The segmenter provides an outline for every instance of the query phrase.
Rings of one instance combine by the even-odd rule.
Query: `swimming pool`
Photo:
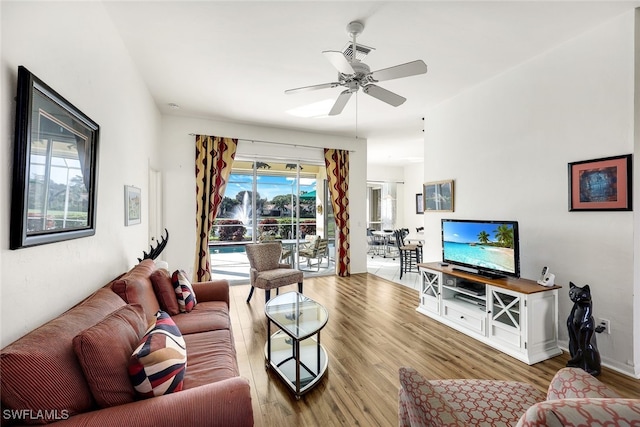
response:
[[[219,254],[240,253],[244,253],[245,251],[244,245],[209,245],[209,254]]]

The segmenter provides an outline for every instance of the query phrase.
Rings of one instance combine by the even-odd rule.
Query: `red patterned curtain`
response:
[[[195,164],[196,182],[196,201],[197,205],[196,224],[196,258],[193,278],[195,282],[207,281],[211,279],[210,266],[210,257],[208,245],[210,232],[225,192],[227,181],[231,173],[233,162],[236,152],[238,140],[214,136],[196,135],[196,160]]]
[[[328,149],[324,148],[324,152],[325,162],[331,201],[335,217],[337,234],[336,251],[336,260],[338,275],[344,277],[350,276],[349,210],[348,188],[349,168],[349,154],[348,150]]]

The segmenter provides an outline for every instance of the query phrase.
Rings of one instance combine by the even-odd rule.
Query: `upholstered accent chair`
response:
[[[284,286],[297,283],[298,285],[298,292],[302,293],[303,289],[303,272],[293,268],[288,264],[282,264],[280,261],[282,254],[282,245],[280,241],[274,241],[274,242],[247,244],[245,248],[250,265],[250,279],[251,289],[247,301],[248,304],[254,292],[255,288],[265,289],[265,302],[269,302],[271,290]]]
[[[620,399],[612,390],[592,376],[579,368],[564,368],[558,371],[551,382],[546,395],[532,385],[524,382],[468,379],[427,380],[413,368],[401,367],[399,371],[400,383],[398,413],[400,427],[466,427],[473,426],[560,427],[564,426],[609,425],[631,426],[640,419],[640,399]]]

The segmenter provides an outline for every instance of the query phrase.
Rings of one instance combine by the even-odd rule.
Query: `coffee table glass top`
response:
[[[315,334],[326,325],[328,318],[328,313],[325,307],[313,300],[297,292],[289,292],[277,296],[269,300],[265,307],[265,312],[268,318],[273,322],[288,335],[296,339],[304,339]]]

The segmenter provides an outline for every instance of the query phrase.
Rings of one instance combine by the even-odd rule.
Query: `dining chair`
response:
[[[400,279],[402,279],[403,273],[412,272],[419,272],[418,264],[421,262],[421,247],[416,244],[405,244],[404,239],[408,233],[408,229],[399,229],[394,231],[394,235],[396,246],[400,254]]]
[[[374,256],[378,255],[384,254],[385,245],[384,238],[380,237],[373,234],[373,230],[367,227],[368,254],[371,254],[371,258],[374,258]]]
[[[279,287],[297,283],[299,293],[303,293],[303,272],[292,268],[291,265],[280,263],[282,252],[282,243],[279,241],[271,241],[273,242],[246,244],[245,249],[250,265],[250,281],[251,287],[247,302],[249,302],[254,292],[255,288],[265,289],[265,303],[269,301],[272,288],[278,291]]]

